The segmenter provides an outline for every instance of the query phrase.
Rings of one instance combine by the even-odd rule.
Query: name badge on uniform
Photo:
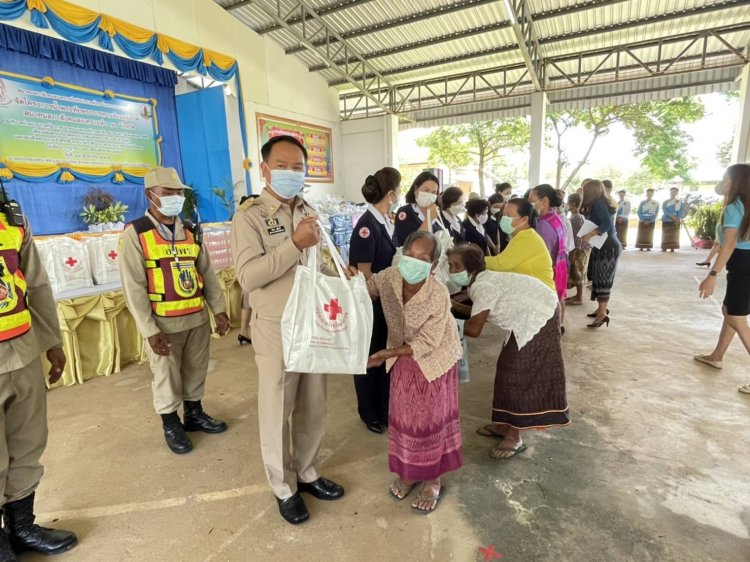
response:
[[[284,226],[280,224],[278,220],[274,218],[270,218],[265,220],[267,228],[267,235],[273,235],[286,232],[286,230]]]

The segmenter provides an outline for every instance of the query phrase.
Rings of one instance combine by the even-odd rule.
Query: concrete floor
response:
[[[163,444],[159,420],[151,409],[148,368],[133,365],[120,374],[49,392],[50,444],[44,458],[48,470],[39,490],[38,509],[41,521],[77,531],[81,540],[78,549],[57,558],[62,561],[261,561],[265,560],[362,561],[483,560],[481,549],[490,545],[508,561],[750,561],[749,398],[735,391],[738,384],[750,381],[749,356],[735,341],[722,372],[709,370],[691,361],[693,351],[710,351],[718,334],[723,281],[716,302],[697,299],[697,277],[706,273],[693,264],[706,253],[687,250],[676,254],[626,252],[612,299],[612,326],[591,332],[584,327],[589,306],[569,309],[564,344],[573,424],[567,429],[527,434],[528,451],[512,461],[494,461],[486,454],[493,441],[473,432],[490,414],[494,365],[498,352],[497,331],[491,329],[471,345],[472,382],[460,387],[466,467],[447,477],[448,495],[436,513],[424,518],[412,514],[407,505],[394,503],[385,492],[393,476],[387,471],[386,438],[367,432],[357,419],[351,377],[330,376],[327,433],[323,446],[324,473],[347,487],[345,499],[329,504],[310,499],[311,521],[296,529],[281,521],[263,475],[258,442],[256,414],[257,375],[251,348],[238,348],[235,334],[214,343],[205,403],[209,412],[230,422],[230,431],[220,436],[195,436],[195,452],[179,458]]]

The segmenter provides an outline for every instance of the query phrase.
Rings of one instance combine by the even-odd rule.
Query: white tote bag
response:
[[[373,322],[373,308],[364,276],[361,274],[347,281],[343,268],[345,264],[325,230],[321,224],[321,233],[329,249],[338,273],[338,277],[330,277],[319,273],[317,248],[309,248],[306,265],[299,265],[296,270],[294,285],[281,320],[282,345],[286,370],[290,372],[332,374],[353,374],[366,372]]]

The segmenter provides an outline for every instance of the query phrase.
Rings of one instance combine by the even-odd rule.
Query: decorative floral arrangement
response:
[[[104,232],[124,229],[125,215],[128,210],[128,206],[115,199],[113,195],[98,188],[92,190],[86,195],[84,207],[80,215],[84,223],[88,225],[89,231],[96,232]]]

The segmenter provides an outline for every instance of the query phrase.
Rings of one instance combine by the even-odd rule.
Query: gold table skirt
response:
[[[146,361],[145,342],[138,332],[133,318],[126,306],[124,296],[121,290],[107,293],[57,301],[57,309],[67,363],[61,379],[54,385],[48,384],[48,388],[81,384],[95,376],[108,376],[118,372],[129,363]],[[238,327],[240,322],[242,294],[232,268],[217,273],[224,294],[231,327]],[[45,372],[49,372],[50,365],[43,355],[42,360]],[[212,328],[215,323],[211,314]]]

